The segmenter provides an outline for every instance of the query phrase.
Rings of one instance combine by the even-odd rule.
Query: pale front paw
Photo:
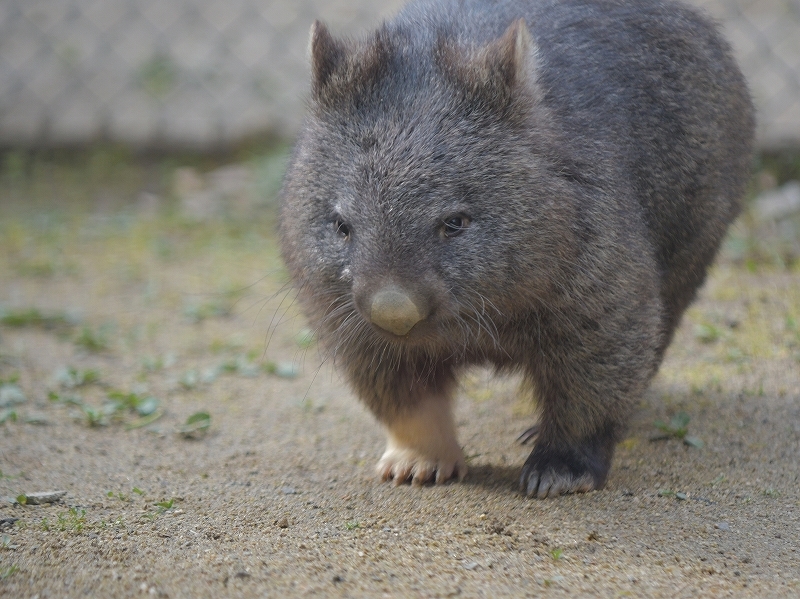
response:
[[[433,482],[440,484],[454,478],[462,480],[466,474],[467,469],[463,452],[458,446],[448,448],[429,457],[416,449],[388,446],[377,466],[377,472],[383,481],[392,480],[398,485],[411,480],[412,484],[417,485]]]

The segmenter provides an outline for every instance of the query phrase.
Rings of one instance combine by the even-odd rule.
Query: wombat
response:
[[[387,429],[388,445],[377,466],[381,478],[420,483],[464,477],[465,457],[457,440],[451,405],[458,375],[472,364],[491,364],[501,371],[520,371],[535,392],[539,412],[538,431],[519,483],[524,494],[541,498],[602,488],[629,413],[656,372],[681,317],[705,277],[728,226],[738,214],[749,175],[754,127],[753,110],[746,83],[714,25],[695,11],[670,0],[418,0],[363,40],[339,40],[319,21],[312,26],[310,44],[312,76],[309,112],[284,180],[280,224],[282,251],[303,309],[331,358],[344,372],[355,392]]]

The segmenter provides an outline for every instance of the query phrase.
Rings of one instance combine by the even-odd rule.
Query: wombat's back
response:
[[[755,115],[747,87],[726,43],[709,20],[679,3],[657,0],[618,1],[556,0],[521,1],[451,0],[446,2],[425,0],[410,3],[397,19],[398,24],[426,30],[431,39],[443,32],[478,45],[499,37],[513,19],[523,16],[537,46],[537,80],[561,134],[584,177],[607,187],[617,188],[636,200],[642,210],[661,272],[661,290],[665,311],[665,348],[684,309],[694,297],[730,223],[739,213],[750,170]]]

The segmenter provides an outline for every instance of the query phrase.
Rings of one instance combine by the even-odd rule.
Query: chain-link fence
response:
[[[305,55],[309,25],[315,17],[324,19],[337,33],[355,33],[394,13],[404,0],[210,0],[1,0],[0,5],[0,145],[41,147],[97,140],[118,141],[144,147],[190,146],[213,149],[264,132],[292,135],[301,120],[308,73]],[[723,24],[725,33],[734,46],[759,107],[759,139],[763,147],[800,146],[800,0],[694,0]]]

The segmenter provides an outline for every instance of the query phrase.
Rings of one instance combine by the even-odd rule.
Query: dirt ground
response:
[[[602,491],[541,501],[522,498],[516,486],[528,449],[515,440],[535,419],[531,407],[518,398],[516,382],[471,372],[459,392],[458,428],[471,470],[462,483],[420,488],[379,483],[372,469],[383,448],[383,433],[319,353],[295,308],[278,258],[271,219],[189,214],[150,193],[116,204],[98,199],[76,209],[51,177],[48,206],[31,205],[24,186],[0,206],[0,594],[6,597],[361,597],[538,597],[800,597],[800,270],[740,255],[748,241],[746,222],[737,224],[726,252],[695,305],[688,312],[658,376],[618,448],[607,487]],[[65,491],[57,502],[32,506],[38,492]]]

